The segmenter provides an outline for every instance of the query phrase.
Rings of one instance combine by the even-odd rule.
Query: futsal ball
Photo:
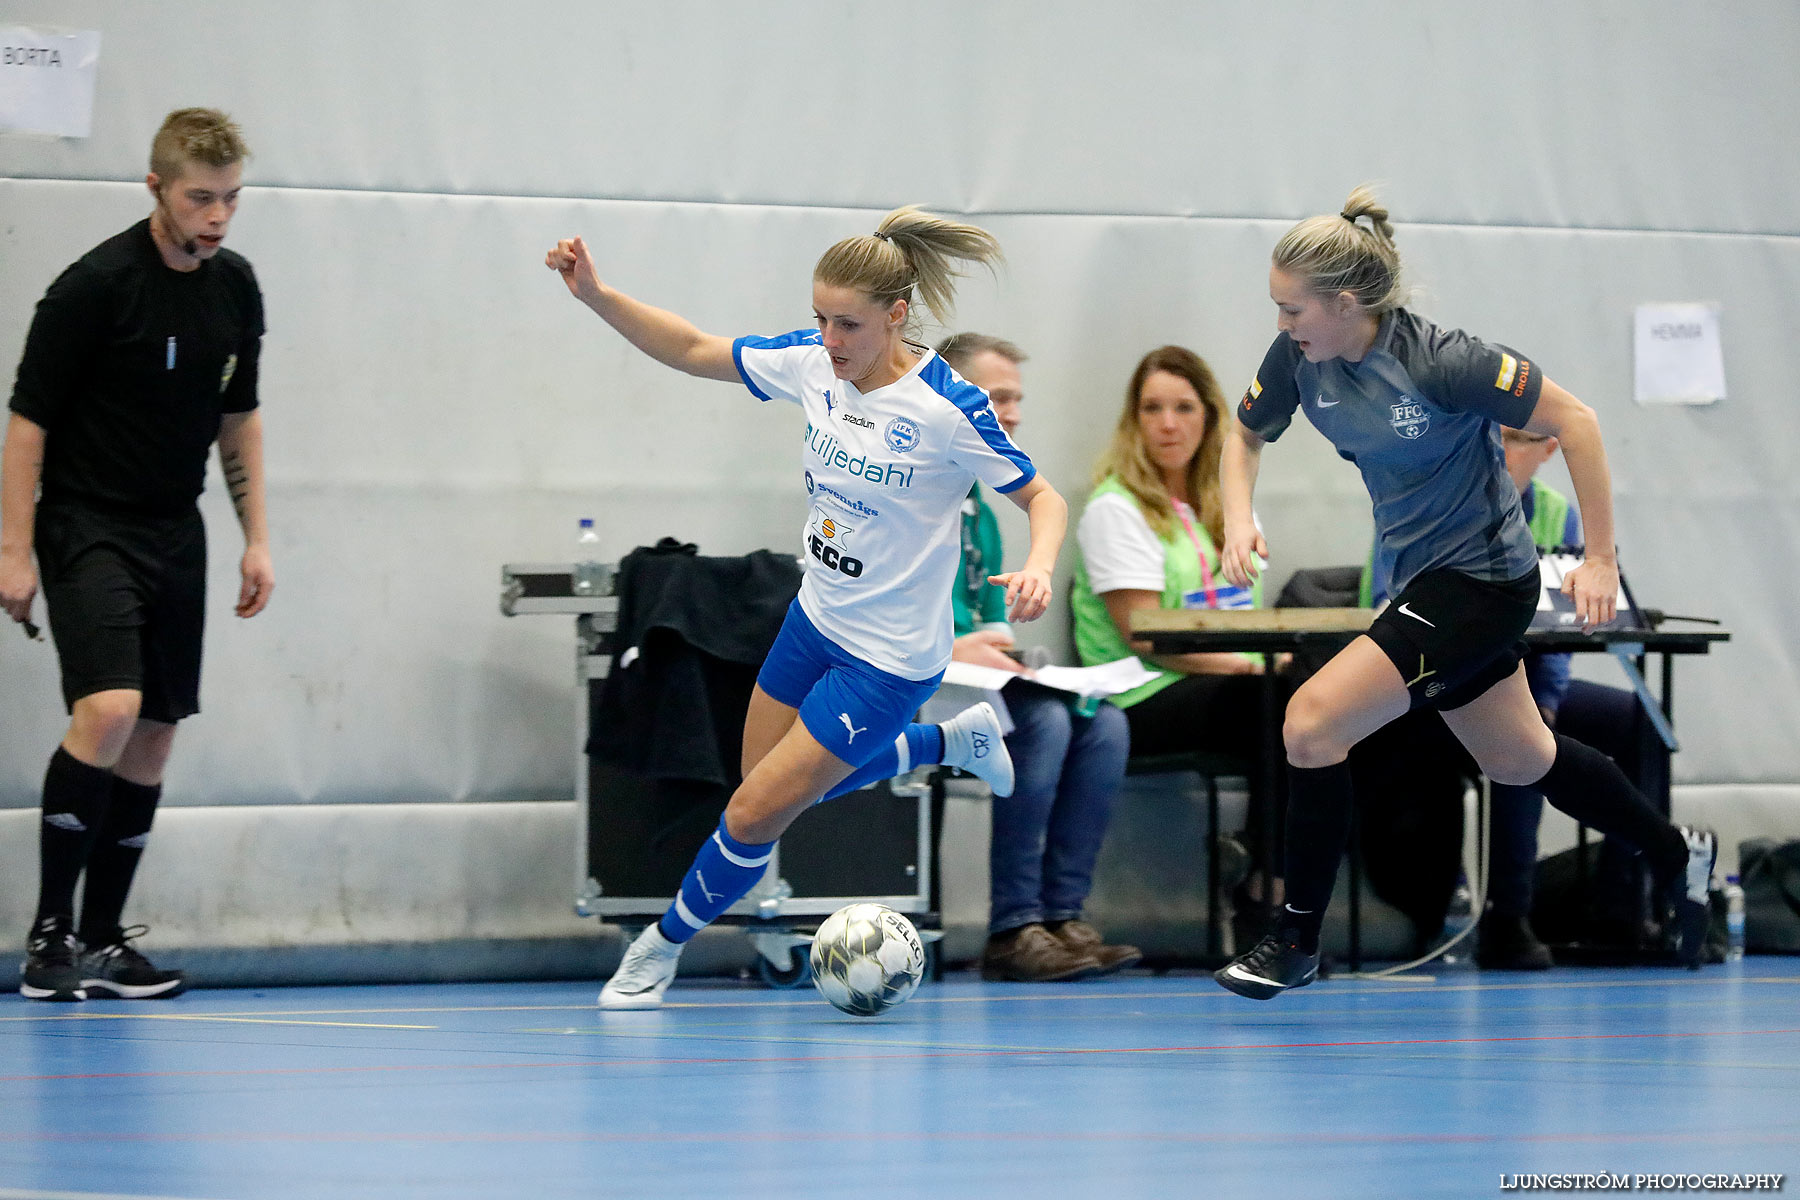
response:
[[[916,929],[905,916],[879,903],[863,902],[844,907],[823,921],[811,945],[810,960],[814,985],[833,1006],[852,1015],[871,1016],[902,1003],[913,993],[924,975],[925,949]]]

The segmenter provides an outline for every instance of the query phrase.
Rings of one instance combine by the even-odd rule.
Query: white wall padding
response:
[[[1682,782],[1763,784],[1799,781],[1800,664],[1789,614],[1800,588],[1800,488],[1789,465],[1800,431],[1789,359],[1800,316],[1800,97],[1791,80],[1800,8],[1768,1],[1713,11],[1665,2],[1488,6],[1005,3],[907,6],[387,3],[125,5],[43,0],[29,20],[103,32],[94,135],[85,141],[0,137],[0,359],[15,362],[36,300],[63,265],[149,210],[140,181],[150,132],[169,107],[211,102],[236,114],[257,152],[230,242],[256,264],[270,315],[263,378],[277,590],[269,611],[248,624],[230,617],[238,537],[216,481],[205,502],[215,555],[203,715],[183,726],[168,785],[171,805],[549,799],[571,793],[575,718],[570,621],[498,616],[499,564],[568,556],[576,517],[597,517],[611,554],[670,534],[721,554],[795,545],[803,510],[796,411],[656,367],[571,301],[541,259],[556,237],[584,233],[609,279],[718,333],[781,332],[810,322],[809,270],[822,249],[908,200],[969,214],[1003,239],[1009,267],[963,281],[957,324],[1010,336],[1029,352],[1023,445],[1077,505],[1135,359],[1154,345],[1179,341],[1206,355],[1235,396],[1273,335],[1266,254],[1288,222],[1338,205],[1354,182],[1384,178],[1424,314],[1521,348],[1601,413],[1612,456],[1624,561],[1647,604],[1723,617],[1735,642],[1677,670]],[[1305,426],[1267,454],[1259,498],[1280,579],[1295,567],[1358,561],[1370,532],[1360,480]],[[1721,302],[1730,400],[1705,409],[1644,409],[1631,404],[1630,308],[1642,300]],[[29,807],[62,725],[51,649],[0,629],[0,806]],[[1023,554],[1024,521],[1001,503],[1009,547]],[[1027,636],[1064,648],[1061,611]]]

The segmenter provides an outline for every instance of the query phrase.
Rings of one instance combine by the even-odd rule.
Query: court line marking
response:
[[[840,1134],[829,1129],[810,1128],[805,1130],[605,1131],[486,1131],[466,1133],[435,1131],[339,1131],[38,1132],[0,1131],[0,1143],[206,1143],[210,1142],[347,1143],[624,1143],[693,1144],[795,1142],[813,1146]],[[1589,1145],[1629,1144],[1792,1145],[1800,1126],[1755,1131],[1670,1129],[1653,1131],[1501,1133],[1460,1132],[1370,1133],[1309,1131],[1303,1140],[1310,1144],[1349,1145],[1566,1144]],[[860,1142],[907,1143],[971,1142],[986,1143],[1270,1144],[1291,1148],[1296,1140],[1292,1131],[1261,1132],[1036,1130],[1018,1131],[924,1130],[888,1131],[858,1130],[841,1133]],[[175,1200],[162,1197],[100,1197],[68,1193],[76,1200]]]
[[[582,1005],[456,1006],[428,1006],[391,1008],[368,1007],[324,1009],[254,1010],[226,1010],[215,1013],[197,1013],[192,1016],[219,1019],[233,1017],[264,1019],[275,1017],[313,1017],[343,1015],[376,1014],[404,1015],[438,1013],[529,1012],[538,1011],[592,1011],[597,1006],[590,1003]],[[86,1011],[52,1012],[19,1016],[0,1017],[0,1023],[17,1023],[51,1021],[73,1021],[97,1019],[137,1019],[168,1015],[137,1011],[127,1012]]]
[[[506,1070],[729,1065],[832,1064],[864,1061],[1020,1057],[1079,1057],[1237,1053],[1261,1053],[1266,1051],[1383,1047],[1530,1044],[1617,1041],[1684,1040],[1800,1034],[1800,1028],[1787,1029],[1504,1036],[1473,1038],[1391,1039],[1315,1042],[1202,1044],[1179,1046],[1072,1047],[981,1049],[952,1048],[910,1053],[846,1055],[716,1056],[684,1058],[615,1056],[518,1063],[369,1064],[364,1066],[224,1069],[157,1072],[114,1072],[0,1076],[0,1082],[34,1082],[115,1079],[290,1076],[389,1072]],[[653,1035],[625,1035],[631,1040],[655,1040]]]
[[[1396,982],[1340,979],[1320,981],[1332,985],[1306,994],[1309,1005],[1325,999],[1420,993],[1445,994],[1471,992],[1542,991],[1582,991],[1705,986],[1727,982],[1800,986],[1800,977],[1767,976],[1726,979],[1720,976],[1684,972],[1680,978],[1594,981],[1472,982],[1465,984],[1402,985]],[[981,1004],[1024,1000],[1032,1004],[1122,1000],[1151,1001],[1208,998],[1224,1002],[1240,999],[1215,985],[1177,991],[1086,991],[1074,983],[1065,991],[1020,992],[1011,990],[965,996],[939,996],[919,992],[906,1003],[912,1005]],[[289,1016],[311,1017],[366,1014],[390,1015],[567,1011],[598,1012],[595,1003],[555,1005],[497,1005],[368,1007],[276,1010],[272,1012],[233,1010],[196,1016],[263,1018]],[[754,1008],[777,1009],[816,1005],[820,999],[808,991],[791,998],[720,1000],[665,1000],[663,1010]],[[0,1023],[63,1021],[140,1015],[85,1012],[0,1017]]]
[[[60,1191],[47,1191],[0,1188],[0,1200],[192,1200],[194,1199],[159,1195],[155,1196],[146,1195]]]
[[[280,1017],[257,1017],[215,1014],[135,1013],[95,1013],[69,1014],[68,1019],[82,1021],[146,1021],[255,1024],[264,1025],[428,1031],[437,1030],[440,1026],[373,1022],[340,1022],[296,1019]]]

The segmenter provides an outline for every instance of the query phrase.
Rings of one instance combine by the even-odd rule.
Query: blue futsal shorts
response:
[[[939,685],[943,672],[920,682],[887,673],[863,661],[820,633],[795,600],[790,606],[782,628],[759,673],[758,686],[775,701],[796,708],[808,732],[831,753],[854,768],[864,765],[881,749],[892,744]]]

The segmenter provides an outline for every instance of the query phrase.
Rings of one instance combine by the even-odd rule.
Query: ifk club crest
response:
[[[895,453],[908,453],[918,446],[920,438],[919,426],[913,421],[905,417],[896,417],[887,424],[884,431],[884,438],[888,447]]]

